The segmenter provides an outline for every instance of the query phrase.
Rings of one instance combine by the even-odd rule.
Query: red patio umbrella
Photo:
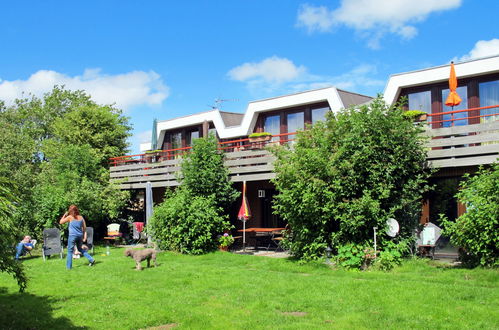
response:
[[[238,213],[238,219],[242,221],[243,223],[243,251],[245,248],[245,242],[246,244],[245,237],[245,222],[251,218],[251,214],[248,201],[246,197],[246,180],[245,182],[244,180],[243,185],[242,203]]]
[[[453,62],[451,62],[451,67],[449,81],[449,88],[450,92],[445,103],[445,105],[452,107],[459,105],[461,103],[461,99],[457,93],[456,91],[457,87],[457,79]]]

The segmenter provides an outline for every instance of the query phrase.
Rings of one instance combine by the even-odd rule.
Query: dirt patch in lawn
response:
[[[292,312],[282,312],[283,315],[300,316],[301,317],[308,315],[308,313],[306,312],[294,311]]]
[[[178,326],[178,324],[176,323],[171,323],[170,324],[160,325],[161,326],[150,327],[142,330],[165,330],[173,328]]]

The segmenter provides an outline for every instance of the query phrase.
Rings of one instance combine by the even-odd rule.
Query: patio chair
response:
[[[60,230],[56,228],[47,228],[43,230],[43,241],[42,254],[44,262],[47,259],[45,258],[55,254],[59,254],[61,259],[63,258],[63,252],[62,241],[61,237]]]
[[[289,225],[286,225],[284,230],[278,231],[272,233],[273,235],[271,239],[276,248],[275,252],[277,252],[280,250],[283,252],[287,250],[284,245],[284,241],[288,239],[288,241],[292,239],[292,233],[289,227]]]
[[[147,238],[145,233],[143,232],[144,224],[143,222],[134,222],[132,225],[132,238],[135,244],[138,244],[141,240],[145,240]]]
[[[26,251],[29,256],[32,257],[32,256],[31,252],[36,248],[37,240],[35,239],[33,239],[30,241],[33,246],[33,249],[32,250],[28,250]]]
[[[93,239],[94,231],[93,227],[86,227],[87,239],[86,244],[89,249],[89,253],[94,254],[94,248]]]

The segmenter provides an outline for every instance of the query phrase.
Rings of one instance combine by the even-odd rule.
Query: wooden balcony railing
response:
[[[427,144],[427,158],[429,166],[437,168],[447,168],[488,164],[495,162],[499,156],[499,105],[495,106],[445,112],[429,115],[427,122],[422,124],[425,128],[425,134],[431,138]],[[115,157],[110,159],[111,180],[120,180],[123,189],[145,188],[145,182],[150,181],[154,187],[178,185],[177,178],[180,168],[182,157],[191,150],[191,146],[142,154]],[[273,144],[280,144],[293,143],[296,132],[273,135],[269,141],[261,142],[251,142],[248,138],[219,142],[219,149],[225,151],[225,164],[229,170],[232,182],[266,180],[275,177],[272,163],[275,158],[264,147]]]

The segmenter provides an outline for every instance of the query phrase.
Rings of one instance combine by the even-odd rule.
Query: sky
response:
[[[114,104],[123,110],[133,126],[133,135],[129,140],[131,154],[139,153],[139,143],[150,140],[153,119],[165,120],[210,110],[217,106],[223,111],[244,113],[250,101],[329,86],[371,96],[382,93],[390,75],[470,59],[499,54],[499,25],[497,21],[499,0],[381,0],[303,1],[287,0],[135,1],[129,0],[43,1],[5,1],[0,4],[0,99],[9,105],[16,99],[30,94],[41,96],[51,90],[54,85],[64,85],[69,89],[86,91],[98,104]]]

